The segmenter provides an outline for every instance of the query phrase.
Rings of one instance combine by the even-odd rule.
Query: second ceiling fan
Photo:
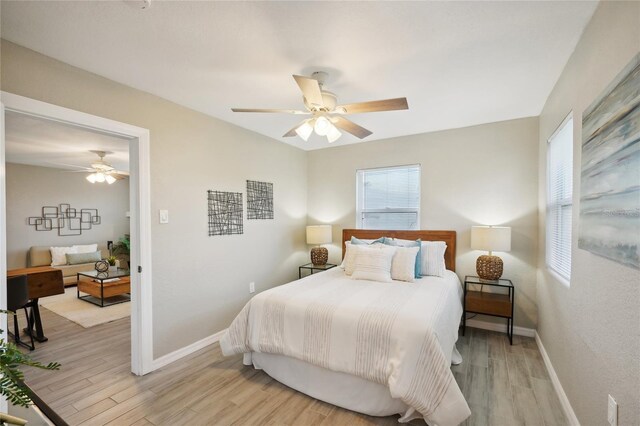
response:
[[[326,136],[330,144],[335,141],[342,135],[340,129],[362,139],[372,134],[372,132],[344,117],[344,115],[360,113],[400,110],[407,110],[408,106],[406,98],[400,98],[363,102],[341,105],[337,105],[337,96],[331,92],[322,89],[327,76],[326,72],[314,72],[311,77],[292,75],[303,94],[303,100],[306,111],[300,110],[276,109],[259,109],[231,108],[234,112],[282,113],[300,115],[311,115],[311,117],[302,121],[282,136],[286,137],[299,136],[307,142],[312,132],[322,136]]]

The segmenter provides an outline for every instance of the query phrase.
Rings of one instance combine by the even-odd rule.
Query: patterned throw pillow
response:
[[[397,247],[392,260],[391,271],[391,278],[394,280],[410,282],[414,282],[415,276],[415,269],[416,261],[420,248],[416,246],[417,247]]]
[[[396,248],[380,244],[379,246],[363,246],[351,245],[351,249],[356,249],[356,254],[354,264],[354,269],[351,278],[359,280],[368,280],[382,282],[392,282],[391,273],[392,260],[396,251]]]
[[[437,276],[441,277],[444,276],[446,269],[444,256],[447,246],[445,242],[441,241],[432,241],[426,242],[422,241],[422,276]]]
[[[354,266],[355,256],[355,251],[350,250],[350,246],[358,245],[359,246],[368,246],[380,244],[384,242],[385,236],[375,240],[371,240],[359,239],[352,236],[350,241],[345,241],[345,255],[342,263],[340,267],[345,270],[345,274],[349,276],[352,274]]]
[[[418,254],[415,259],[414,273],[414,277],[419,279],[422,275],[422,244],[421,239],[413,240],[407,240],[392,238],[384,238],[384,244],[400,247],[418,247]]]

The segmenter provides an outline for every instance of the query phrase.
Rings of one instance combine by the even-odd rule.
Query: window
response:
[[[410,230],[419,229],[420,209],[420,166],[416,165],[357,170],[357,201],[356,205],[357,221],[357,227],[365,229]]]
[[[546,245],[546,263],[550,269],[568,281],[570,280],[571,264],[572,189],[573,185],[573,120],[571,114],[548,140],[547,187]]]

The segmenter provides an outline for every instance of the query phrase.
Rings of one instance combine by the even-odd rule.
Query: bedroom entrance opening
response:
[[[35,359],[42,362],[57,361],[69,370],[79,370],[75,377],[83,381],[82,370],[91,375],[126,369],[140,376],[152,370],[151,335],[151,294],[145,271],[150,271],[149,223],[142,211],[148,211],[148,130],[2,92],[2,151],[3,184],[0,228],[4,236],[0,257],[7,284],[0,292],[0,310],[8,307],[17,312],[2,328],[18,336],[21,347]],[[14,317],[19,326],[14,333]]]

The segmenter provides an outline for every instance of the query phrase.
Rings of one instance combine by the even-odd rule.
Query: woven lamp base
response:
[[[318,266],[322,266],[326,264],[328,260],[328,249],[324,247],[313,247],[311,251],[310,257],[313,265]]]
[[[489,280],[495,280],[499,279],[502,275],[503,271],[503,262],[501,258],[497,256],[483,255],[477,258],[476,265],[476,271],[479,278]]]

